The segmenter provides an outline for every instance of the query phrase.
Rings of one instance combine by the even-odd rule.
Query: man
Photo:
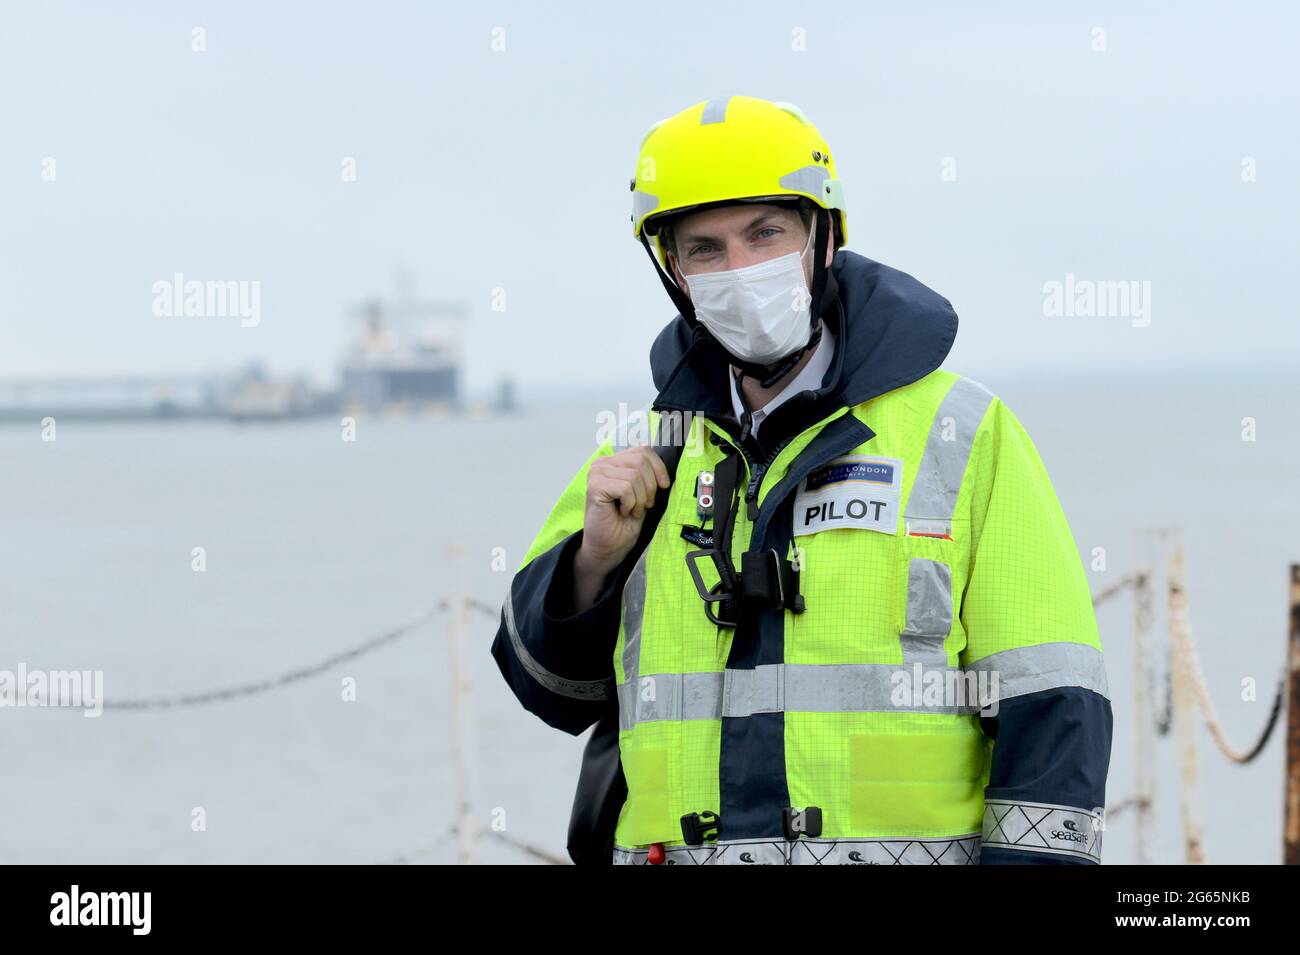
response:
[[[679,311],[651,347],[655,423],[680,414],[690,427],[674,479],[651,448],[599,446],[563,492],[511,583],[492,653],[522,705],[553,726],[578,735],[616,704],[627,794],[615,831],[615,863],[1097,864],[1112,725],[1101,645],[1081,558],[1043,463],[1016,416],[982,385],[942,368],[958,324],[949,302],[910,276],[848,251],[844,196],[826,142],[793,105],[734,95],[699,103],[652,127],[643,141],[633,188],[633,228]],[[661,493],[668,496],[650,543],[636,547],[647,510]]]

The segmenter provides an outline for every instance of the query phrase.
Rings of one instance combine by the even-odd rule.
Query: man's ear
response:
[[[830,269],[835,253],[835,234],[833,217],[833,213],[828,212],[827,215],[832,217],[827,233],[827,247],[824,265],[827,270]]]

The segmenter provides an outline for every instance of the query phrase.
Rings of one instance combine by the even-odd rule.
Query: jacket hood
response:
[[[917,380],[940,367],[954,343],[958,317],[947,299],[910,275],[843,248],[833,257],[830,274],[835,279],[836,295],[829,296],[822,317],[835,335],[835,355],[820,390],[803,392],[784,403],[772,416],[782,415],[783,421],[792,415],[815,421],[844,405],[850,407]],[[679,313],[661,330],[651,348],[650,359],[653,380],[658,392],[652,406],[656,410],[682,410],[733,420],[726,354],[701,325],[688,323]]]

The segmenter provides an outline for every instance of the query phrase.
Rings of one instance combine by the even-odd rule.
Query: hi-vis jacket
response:
[[[823,315],[835,332],[836,351],[822,388],[792,397],[763,422],[762,443],[742,434],[731,407],[725,354],[677,315],[651,348],[655,416],[688,411],[691,431],[662,518],[651,541],[583,613],[572,613],[572,557],[581,543],[587,469],[597,456],[614,453],[610,440],[596,450],[565,488],[511,581],[492,653],[522,705],[551,725],[577,735],[617,704],[628,797],[618,821],[614,862],[856,864],[1099,863],[1112,719],[1103,657],[1086,575],[1070,529],[1036,447],[1011,410],[981,384],[940,367],[955,338],[957,318],[947,300],[904,273],[841,249],[830,270],[836,291]],[[696,497],[698,475],[737,467],[730,553],[735,567],[758,567],[769,550],[796,568],[799,600],[745,606],[730,627],[711,620],[685,555],[711,543],[712,528]],[[720,579],[708,560],[695,562],[706,588]]]

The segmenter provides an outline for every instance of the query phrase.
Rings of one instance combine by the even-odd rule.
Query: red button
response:
[[[662,843],[654,843],[649,846],[648,853],[648,864],[655,865],[663,864],[665,857],[665,851]]]

